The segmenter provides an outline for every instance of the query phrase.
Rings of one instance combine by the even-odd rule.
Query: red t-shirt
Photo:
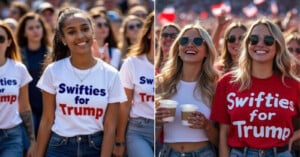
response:
[[[212,106],[211,119],[217,122],[230,125],[227,142],[230,147],[248,147],[258,149],[263,149],[286,145],[293,133],[292,117],[298,114],[300,102],[300,83],[289,78],[285,78],[285,82],[287,86],[285,86],[282,82],[281,76],[275,74],[269,78],[265,79],[251,78],[252,82],[250,89],[239,92],[239,85],[231,82],[232,75],[230,73],[225,75],[219,82],[216,91]]]

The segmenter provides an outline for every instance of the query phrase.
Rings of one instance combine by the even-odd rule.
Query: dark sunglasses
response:
[[[96,24],[98,28],[100,28],[104,27],[108,28],[108,23],[98,23]]]
[[[1,44],[5,42],[6,39],[5,36],[0,35],[0,42]]]
[[[143,26],[142,25],[141,23],[137,23],[137,24],[128,25],[128,29],[131,30],[135,29],[135,28],[139,29]]]
[[[265,45],[268,46],[272,46],[274,44],[275,40],[273,36],[267,35],[266,35],[263,40]],[[249,38],[249,40],[251,45],[255,45],[258,44],[259,40],[260,40],[258,35],[251,35]]]
[[[162,33],[162,37],[165,38],[169,38],[167,37],[174,39],[177,37],[177,33]]]
[[[296,48],[294,49],[291,47],[288,48],[288,49],[290,52],[294,52],[298,54],[300,54],[300,48]]]
[[[228,37],[227,40],[229,43],[235,43],[236,41],[237,40],[242,41],[244,37],[242,36],[237,37],[232,35]]]
[[[201,46],[204,41],[203,38],[199,37],[196,37],[192,39],[194,45],[197,46]],[[186,37],[181,37],[179,41],[179,44],[182,46],[188,45],[188,44],[190,40],[190,38]]]

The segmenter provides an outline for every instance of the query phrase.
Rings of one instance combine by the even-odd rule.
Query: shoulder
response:
[[[7,59],[7,61],[9,65],[17,68],[26,69],[26,67],[22,62],[13,60],[11,59]]]

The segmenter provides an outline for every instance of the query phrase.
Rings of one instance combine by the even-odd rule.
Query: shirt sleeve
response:
[[[225,81],[227,80],[221,79],[218,83],[214,97],[212,107],[211,117],[210,118],[214,121],[221,123],[230,124],[230,119],[227,108],[226,101],[227,103],[226,96],[227,95],[226,88],[226,84],[229,82]]]
[[[119,76],[118,73],[117,73],[112,80],[111,86],[110,87],[109,94],[108,103],[123,102],[127,101],[127,97],[125,93],[124,87],[123,87]]]
[[[25,66],[26,65],[21,64],[20,69],[21,77],[20,81],[21,79],[20,86],[21,87],[22,87],[26,85],[27,84],[32,81],[32,78],[27,69]]]
[[[126,60],[125,61],[122,66],[120,70],[120,74],[122,85],[126,88],[130,89],[134,89],[134,85],[133,80],[134,76],[133,75],[134,67],[131,65],[134,65],[130,62],[132,61],[130,58]]]
[[[51,70],[52,69],[48,66],[43,73],[38,82],[36,86],[42,90],[46,91],[47,92],[52,94],[56,94],[56,92],[55,88],[53,84],[53,78]],[[52,65],[51,67],[53,67]]]

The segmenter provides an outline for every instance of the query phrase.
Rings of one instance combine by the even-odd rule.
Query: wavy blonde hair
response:
[[[287,48],[285,41],[285,39],[279,27],[275,24],[269,20],[265,18],[260,18],[262,19],[259,19],[253,23],[248,31],[245,36],[245,39],[242,44],[242,51],[240,55],[239,61],[237,69],[233,70],[233,77],[232,82],[234,83],[238,83],[240,86],[239,90],[241,91],[250,88],[251,84],[252,59],[248,52],[248,46],[250,41],[249,38],[253,29],[258,25],[265,25],[268,29],[273,37],[274,37],[276,46],[276,52],[273,63],[273,72],[277,74],[282,76],[282,82],[285,84],[284,78],[287,77],[292,78],[298,81],[300,81],[300,79],[298,78],[293,70],[292,65],[292,55],[289,54]]]
[[[205,44],[207,53],[206,57],[203,61],[202,64],[197,81],[197,85],[194,91],[196,90],[200,91],[201,95],[200,95],[208,106],[210,107],[215,91],[216,83],[219,77],[218,72],[214,68],[214,64],[217,54],[216,50],[211,38],[208,33],[204,28],[197,24],[189,25],[184,27],[178,35],[171,47],[169,53],[169,57],[167,61],[163,67],[161,73],[157,75],[155,79],[156,87],[156,100],[164,99],[169,98],[175,95],[177,91],[177,85],[181,77],[182,72],[183,62],[179,56],[179,39],[183,36],[186,31],[193,29],[197,30],[202,38],[206,41],[202,44]]]

